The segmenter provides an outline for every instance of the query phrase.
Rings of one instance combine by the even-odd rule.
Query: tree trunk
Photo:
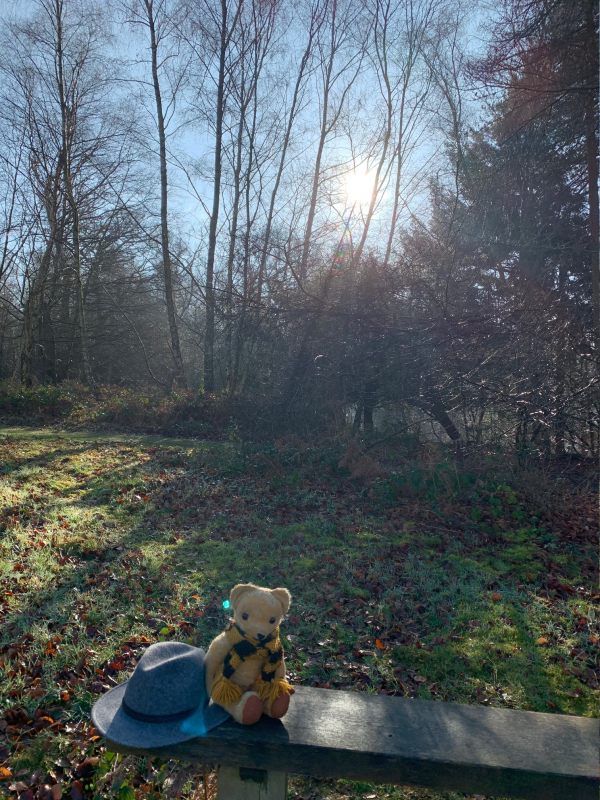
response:
[[[311,20],[307,44],[302,56],[298,73],[295,84],[283,142],[276,177],[271,195],[267,218],[263,249],[260,260],[257,293],[257,302],[260,306],[267,257],[272,228],[275,204],[283,173],[293,125],[296,118],[301,93],[301,89],[305,74],[313,48],[314,39],[323,21],[317,8]]]
[[[226,348],[227,368],[227,388],[231,394],[235,388],[235,359],[233,351],[233,295],[234,269],[240,209],[242,161],[244,130],[246,126],[246,115],[251,96],[244,96],[245,86],[245,72],[242,67],[240,94],[240,104],[238,126],[235,145],[235,162],[233,174],[233,194],[227,263],[227,277],[225,297]]]
[[[462,438],[459,431],[446,410],[443,403],[436,390],[430,390],[428,398],[427,396],[414,404],[423,410],[437,422],[438,422],[452,441],[458,446],[460,445]]]
[[[153,0],[144,0],[150,34],[152,74],[156,108],[159,139],[161,198],[160,210],[161,222],[161,242],[165,298],[169,328],[170,346],[175,368],[174,380],[177,386],[185,387],[186,383],[178,329],[177,325],[173,287],[173,272],[169,244],[168,211],[168,186],[165,121],[162,102],[162,98],[158,72],[158,45],[155,28],[155,21],[153,9]]]
[[[304,236],[299,273],[300,280],[303,284],[307,276],[309,253],[316,210],[319,188],[321,181],[321,165],[326,139],[331,130],[331,125],[329,121],[329,97],[332,86],[333,69],[338,46],[336,42],[337,16],[337,0],[333,0],[332,7],[331,34],[330,49],[324,77],[323,88],[322,109],[319,139],[317,147],[308,213]]]
[[[589,227],[591,239],[592,300],[595,329],[596,344],[600,346],[600,275],[599,252],[599,205],[598,142],[596,128],[595,97],[591,95],[587,101],[586,114],[586,147],[588,186],[589,212]],[[600,357],[600,351],[597,351],[597,358]]]
[[[387,52],[388,48],[388,24],[389,4],[383,13],[378,2],[374,37],[378,63],[381,70],[381,75],[385,88],[384,98],[386,111],[386,119],[380,156],[377,164],[374,181],[363,230],[354,257],[355,264],[360,264],[361,259],[373,216],[387,157],[388,149],[392,131],[393,105],[392,90],[389,77]],[[381,50],[377,38],[377,31],[381,21]]]
[[[56,48],[57,81],[59,94],[61,113],[61,156],[66,199],[71,212],[74,268],[78,314],[78,327],[82,374],[83,380],[92,387],[94,382],[89,355],[84,296],[81,269],[80,225],[79,210],[74,191],[71,167],[71,152],[75,129],[75,116],[74,97],[70,107],[65,92],[65,84],[63,70],[64,55],[63,48],[63,0],[55,0]]]
[[[365,432],[372,433],[374,429],[373,413],[376,406],[377,394],[377,381],[370,379],[365,381],[363,407],[363,427]]]
[[[48,237],[38,270],[31,280],[30,289],[24,307],[23,334],[23,343],[21,353],[19,374],[21,382],[28,386],[32,385],[35,373],[34,364],[34,353],[36,344],[35,333],[38,328],[47,277],[49,273],[53,250],[57,241],[57,220],[58,188],[62,167],[59,161],[55,174],[48,176],[44,188],[43,203],[49,225],[49,232]]]
[[[214,274],[217,232],[220,201],[220,191],[222,171],[222,151],[225,86],[225,76],[226,56],[228,40],[227,31],[227,0],[221,0],[221,19],[218,80],[217,91],[214,165],[212,210],[210,218],[205,293],[206,312],[204,352],[204,390],[209,393],[215,390],[214,350],[215,340],[215,307]]]
[[[395,178],[394,187],[391,220],[384,259],[384,267],[388,266],[390,261],[391,253],[399,215],[400,207],[400,195],[405,146],[404,141],[404,115],[407,84],[406,79],[404,82],[399,114],[399,125],[395,156],[396,162]]]

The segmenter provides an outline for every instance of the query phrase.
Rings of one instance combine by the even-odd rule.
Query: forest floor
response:
[[[511,470],[505,461],[458,468],[450,462],[404,462],[388,477],[364,486],[337,466],[342,446],[256,445],[38,429],[0,428],[0,793],[27,799],[211,797],[213,777],[175,764],[114,756],[106,751],[88,716],[97,696],[127,677],[145,647],[156,640],[178,639],[206,646],[227,621],[222,605],[232,585],[241,581],[290,588],[294,602],[282,630],[291,681],[307,685],[588,716],[595,713],[598,683],[597,501],[590,484],[571,485],[547,473]],[[288,797],[298,800],[357,798],[458,798],[464,795],[366,784],[292,779]]]

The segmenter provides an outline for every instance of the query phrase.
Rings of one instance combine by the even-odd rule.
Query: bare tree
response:
[[[19,375],[24,384],[31,384],[34,378],[38,336],[42,318],[46,287],[60,231],[64,230],[64,211],[66,196],[64,189],[63,130],[57,83],[61,78],[55,60],[53,73],[46,71],[44,61],[41,66],[37,60],[47,45],[48,38],[53,42],[56,29],[48,31],[47,20],[41,19],[36,24],[13,26],[5,34],[4,56],[1,65],[6,91],[3,100],[3,121],[16,131],[25,150],[15,165],[15,190],[19,186],[19,203],[23,213],[29,215],[29,256],[25,256],[22,292],[22,338]],[[44,240],[43,253],[39,255],[36,246],[39,236]],[[13,219],[17,197],[13,194],[9,219]],[[53,9],[40,6],[39,10],[53,13]]]
[[[319,96],[319,127],[312,176],[311,189],[306,218],[298,275],[300,283],[306,280],[318,201],[323,182],[322,165],[326,143],[335,130],[344,110],[347,97],[354,85],[366,53],[362,44],[356,45],[356,24],[361,19],[360,9],[351,3],[342,7],[340,0],[329,0],[324,10],[325,20],[319,31],[317,46],[320,58],[321,79],[318,86]]]
[[[404,173],[409,157],[422,139],[422,125],[428,121],[427,100],[430,94],[430,72],[424,76],[418,65],[423,60],[423,47],[438,6],[437,0],[428,0],[420,5],[411,0],[407,0],[403,5],[403,18],[393,45],[395,51],[392,56],[384,45],[377,49],[377,56],[389,103],[393,107],[396,120],[396,130],[392,177],[393,185],[391,214],[384,259],[385,266],[389,265],[401,209],[401,194],[403,187],[407,187],[409,182],[404,180]],[[395,74],[394,79],[390,79],[390,60]]]
[[[20,375],[28,382],[34,378],[53,379],[77,373],[88,383],[94,383],[87,316],[86,291],[94,267],[91,255],[100,217],[109,215],[110,207],[121,203],[117,186],[129,172],[126,129],[112,112],[102,50],[108,37],[101,10],[79,3],[70,5],[61,0],[37,0],[29,18],[11,22],[5,29],[1,65],[3,80],[2,121],[17,132],[26,149],[20,163],[17,199],[19,213],[23,215],[28,245],[21,250],[20,278],[23,295],[23,340]],[[61,355],[57,357],[55,331],[58,314],[61,331]],[[59,359],[62,366],[59,374],[56,369]]]
[[[217,3],[204,0],[201,4],[188,8],[189,23],[183,34],[195,55],[203,78],[197,94],[197,104],[206,108],[205,116],[211,130],[213,140],[212,173],[211,177],[212,187],[209,220],[204,297],[205,302],[204,369],[203,383],[205,391],[212,392],[216,389],[215,366],[216,305],[215,284],[215,264],[222,189],[224,142],[224,123],[230,91],[230,75],[237,63],[236,54],[231,52],[232,39],[237,29],[244,4],[242,0],[221,0]],[[214,94],[209,93],[205,86],[205,77],[214,86]],[[206,102],[212,98],[212,105],[207,109]]]
[[[73,154],[77,124],[77,115],[82,98],[79,87],[80,71],[86,62],[92,46],[91,31],[88,39],[84,40],[78,54],[80,60],[76,61],[67,75],[65,68],[65,50],[64,29],[65,11],[64,0],[47,0],[47,5],[41,0],[42,6],[49,17],[54,33],[54,44],[56,79],[61,119],[61,151],[60,155],[65,193],[71,216],[74,275],[75,279],[80,349],[84,380],[90,385],[94,383],[89,354],[81,259],[80,226],[80,217],[79,206],[74,187]]]
[[[297,119],[307,79],[311,72],[315,46],[320,30],[324,23],[329,0],[313,0],[308,12],[309,16],[306,37],[306,43],[301,56],[292,92],[290,104],[286,119],[284,135],[281,143],[277,169],[270,196],[258,273],[256,297],[256,302],[260,305],[266,265],[271,238],[275,208],[288,155],[292,131]]]
[[[227,380],[229,390],[234,391],[237,380],[239,357],[233,351],[233,336],[234,320],[232,314],[233,308],[235,263],[238,244],[240,221],[243,215],[242,200],[244,196],[245,218],[245,230],[243,238],[243,278],[241,296],[243,305],[240,326],[244,327],[245,307],[248,298],[249,240],[253,219],[250,208],[252,191],[260,193],[260,188],[253,187],[257,165],[256,140],[259,84],[272,41],[276,22],[276,3],[265,7],[254,3],[247,14],[241,14],[237,32],[233,44],[236,50],[236,67],[231,76],[230,96],[231,100],[229,112],[232,118],[231,167],[232,194],[230,210],[225,297]],[[242,337],[238,334],[236,349],[238,353]]]
[[[162,259],[162,269],[169,333],[169,342],[174,364],[174,382],[181,387],[186,385],[185,373],[181,350],[173,282],[174,269],[170,249],[168,202],[167,126],[175,111],[177,95],[181,88],[186,70],[186,64],[178,65],[176,72],[171,81],[171,95],[165,107],[163,100],[163,91],[161,85],[161,72],[176,54],[164,51],[166,42],[174,37],[177,27],[177,20],[174,9],[168,0],[139,0],[136,5],[130,5],[129,12],[131,21],[143,25],[147,30],[148,41],[150,52],[150,64],[155,104],[156,122],[158,134],[160,171],[160,236]]]

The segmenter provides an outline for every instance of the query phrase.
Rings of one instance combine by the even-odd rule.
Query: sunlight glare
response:
[[[347,205],[363,211],[367,211],[375,188],[375,175],[374,171],[359,170],[354,170],[345,177],[345,189]]]

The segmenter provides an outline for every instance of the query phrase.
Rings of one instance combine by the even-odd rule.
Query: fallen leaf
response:
[[[35,724],[36,729],[41,729],[48,726],[52,726],[55,724],[55,720],[51,717],[46,715],[37,716]]]
[[[536,644],[540,646],[545,646],[549,644],[549,642],[548,638],[544,636],[540,636],[536,641]]]
[[[86,757],[82,762],[77,765],[76,770],[76,774],[80,777],[89,777],[97,767],[99,761],[99,757],[93,756],[95,757]]]
[[[84,795],[83,792],[83,785],[81,781],[75,780],[72,784],[70,793],[72,800],[83,800]]]
[[[375,638],[375,645],[377,649],[381,650],[385,650],[386,648],[385,644],[383,643],[381,639],[377,638],[376,640]]]
[[[12,771],[7,767],[0,767],[0,781],[8,780],[12,775]]]
[[[491,600],[494,602],[498,602],[502,600],[502,594],[499,592],[493,592],[491,595]]]

